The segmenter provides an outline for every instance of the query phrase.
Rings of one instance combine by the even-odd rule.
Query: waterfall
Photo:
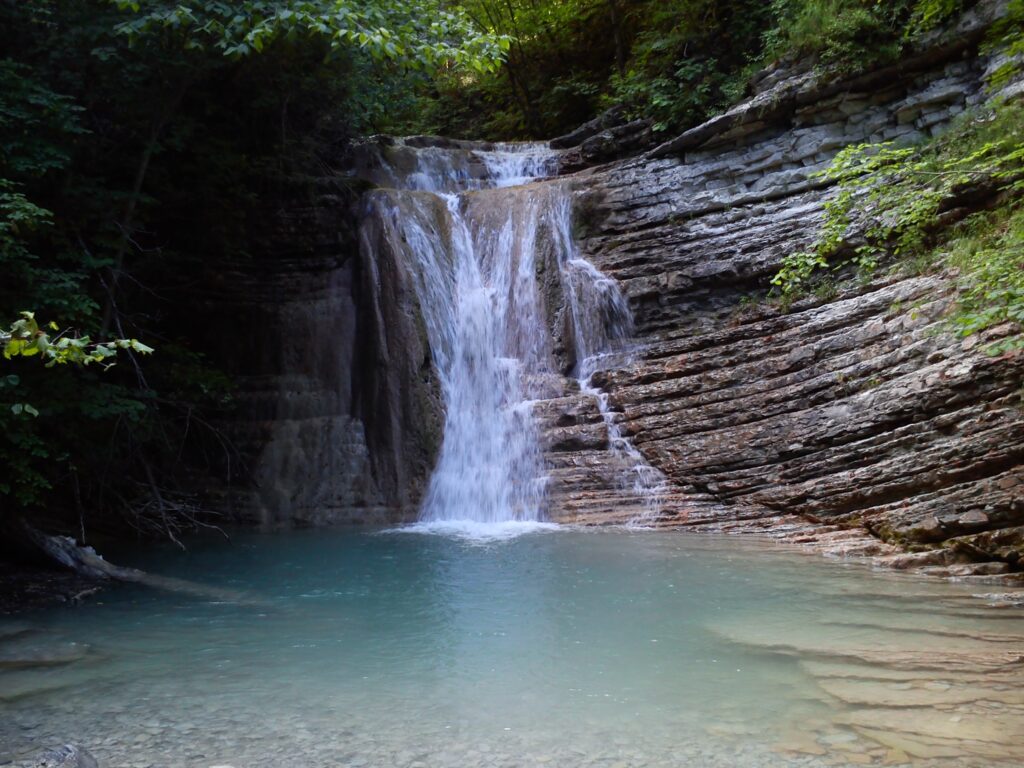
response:
[[[617,282],[601,272],[589,262],[579,256],[571,227],[571,200],[566,197],[558,208],[559,224],[553,230],[560,235],[560,250],[565,294],[572,321],[576,366],[574,372],[582,392],[594,397],[608,434],[609,446],[619,470],[618,486],[643,501],[643,512],[631,519],[629,524],[641,526],[656,517],[669,487],[668,480],[662,472],[649,464],[621,430],[610,406],[608,394],[594,385],[592,379],[596,373],[625,364],[632,355],[633,318],[627,302]]]
[[[623,358],[632,329],[630,311],[616,283],[579,256],[572,234],[572,192],[567,181],[534,182],[557,174],[557,154],[539,144],[414,146],[400,140],[381,149],[365,173],[382,188],[368,194],[366,217],[373,221],[413,281],[446,408],[441,450],[421,507],[420,522],[433,527],[535,526],[545,519],[545,467],[532,405],[544,395],[544,382],[560,370],[553,347],[555,331],[551,304],[564,302],[579,386],[596,399],[608,429],[612,450],[640,493],[658,485],[653,473],[617,427],[605,396],[590,384],[592,374]],[[374,243],[365,236],[361,247],[372,250]]]

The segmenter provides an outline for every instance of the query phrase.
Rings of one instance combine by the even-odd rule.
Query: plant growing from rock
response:
[[[829,273],[853,268],[862,276],[871,276],[883,262],[905,266],[930,255],[961,272],[958,309],[952,321],[962,334],[971,334],[1007,321],[1024,322],[1024,258],[1021,246],[1024,241],[1021,204],[1024,194],[1024,106],[1009,102],[988,112],[965,114],[947,133],[921,146],[901,147],[890,143],[854,145],[843,150],[819,176],[836,184],[836,191],[825,205],[824,225],[810,250],[789,254],[772,280],[787,305]],[[998,345],[1000,351],[1021,344],[1018,338]]]

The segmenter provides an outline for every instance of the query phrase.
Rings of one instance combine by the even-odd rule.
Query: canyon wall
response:
[[[221,362],[235,383],[234,406],[220,425],[230,444],[230,483],[215,480],[205,488],[210,504],[229,517],[270,527],[352,522],[377,524],[415,517],[416,505],[434,462],[442,412],[414,294],[386,250],[370,261],[360,255],[357,228],[359,197],[349,186],[330,183],[299,199],[282,200],[251,226],[257,247],[213,265],[193,298],[208,328],[233,329],[227,333],[209,333],[201,340],[210,357]]]
[[[647,460],[669,477],[675,487],[655,520],[659,524],[789,532],[792,536],[849,530],[834,537],[866,551],[886,551],[876,538],[903,546],[949,544],[960,553],[1015,562],[1024,536],[1024,411],[1021,406],[1024,360],[1019,354],[991,358],[981,348],[1012,329],[999,327],[977,337],[959,338],[945,324],[957,275],[946,272],[911,276],[881,273],[868,284],[847,280],[830,299],[807,297],[784,313],[761,300],[783,257],[813,242],[831,191],[815,174],[844,146],[869,141],[913,141],[939,132],[958,114],[992,97],[984,83],[995,62],[977,52],[978,43],[1001,4],[985,4],[897,66],[842,82],[820,82],[814,71],[767,73],[750,101],[638,157],[576,173],[584,256],[621,284],[634,311],[641,350],[633,364],[602,376],[618,421]],[[558,520],[620,523],[631,516],[595,477],[589,494],[577,483],[574,505],[552,511]],[[604,159],[615,148],[616,131],[605,129],[565,151],[580,166]],[[554,460],[584,466],[592,457],[554,450]],[[642,133],[642,125],[621,128],[628,143]],[[1008,86],[1002,96],[1020,96],[1020,83]],[[561,434],[550,445],[567,444]]]
[[[984,1],[952,27],[937,33],[897,65],[845,80],[823,79],[812,67],[777,67],[761,74],[750,100],[656,147],[649,126],[610,115],[550,144],[560,152],[560,183],[572,185],[579,254],[619,283],[635,316],[634,354],[615,368],[595,374],[587,391],[571,375],[571,359],[551,377],[549,396],[534,405],[548,468],[547,513],[555,521],[591,524],[627,523],[765,532],[871,554],[926,548],[912,563],[945,567],[960,559],[989,560],[991,573],[1014,568],[1024,542],[1024,360],[1019,354],[994,357],[984,354],[985,343],[1014,329],[1000,328],[962,339],[947,327],[957,275],[937,270],[915,275],[881,271],[871,282],[841,281],[832,296],[803,298],[784,311],[764,298],[783,257],[812,243],[833,190],[817,175],[844,146],[868,141],[921,139],[942,130],[959,114],[991,99],[986,77],[998,63],[978,51],[987,29],[1004,4]],[[412,518],[440,446],[442,413],[436,377],[408,270],[370,226],[360,250],[355,226],[363,205],[354,194],[325,193],[308,206],[279,213],[265,253],[230,272],[213,308],[254,329],[254,349],[233,353],[243,406],[232,428],[250,468],[241,485],[228,494],[238,515],[270,524],[394,521]],[[638,492],[636,459],[615,448],[621,435],[662,478]],[[572,349],[560,299],[550,296],[554,350]],[[455,145],[472,154],[473,143],[407,139],[407,146]],[[1006,87],[1004,96],[1019,97],[1018,83]]]

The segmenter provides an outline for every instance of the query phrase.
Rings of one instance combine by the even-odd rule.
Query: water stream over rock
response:
[[[420,510],[421,524],[481,532],[480,526],[532,525],[545,520],[547,471],[533,405],[558,394],[568,373],[582,393],[596,398],[608,432],[608,448],[626,469],[620,485],[643,500],[645,511],[656,510],[658,495],[665,487],[664,477],[646,463],[616,425],[606,398],[592,382],[593,373],[629,358],[633,320],[618,284],[580,256],[573,235],[573,192],[568,182],[552,178],[558,171],[558,155],[539,144],[505,145],[414,146],[401,141],[383,146],[366,174],[384,187],[367,194],[363,248],[370,257],[381,236],[412,278],[445,406],[443,443]],[[571,347],[560,362],[555,346]]]

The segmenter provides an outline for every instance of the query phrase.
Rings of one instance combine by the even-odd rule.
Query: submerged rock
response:
[[[95,758],[82,746],[71,744],[67,744],[60,747],[47,750],[42,754],[38,763],[38,768],[98,768],[98,764]]]

